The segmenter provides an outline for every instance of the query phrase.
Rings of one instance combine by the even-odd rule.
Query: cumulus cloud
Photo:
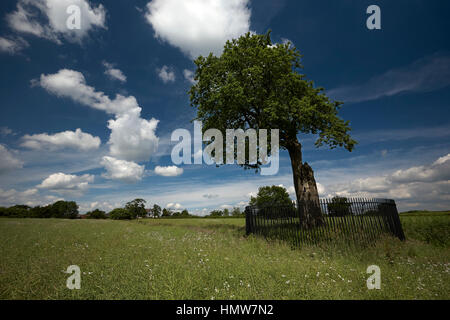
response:
[[[404,205],[419,204],[427,204],[431,207],[450,205],[450,153],[428,165],[416,166],[404,169],[397,170],[389,174],[383,175],[360,178],[349,182],[327,186],[327,191],[329,196],[364,197],[387,198],[399,199]]]
[[[57,72],[58,73],[46,75],[42,74],[37,82],[41,87],[47,90],[47,91],[60,97],[70,98],[77,102],[95,109],[101,110],[111,114],[121,114],[134,111],[136,113],[140,113],[141,109],[138,105],[136,99],[132,96],[126,97],[119,94],[112,100],[101,91],[97,91],[92,87],[87,85],[84,75],[82,73],[72,70],[66,69],[62,69]]]
[[[175,166],[165,166],[167,167],[160,166],[156,166],[155,169],[155,173],[158,175],[169,177],[170,176],[177,176],[182,174],[183,173],[183,169]]]
[[[105,68],[106,69],[104,73],[109,77],[112,79],[118,80],[122,82],[126,82],[127,78],[120,69],[115,68],[114,65],[105,61],[102,63]]]
[[[140,118],[140,114],[132,113],[128,113],[115,117],[117,119],[108,121],[108,128],[111,129],[111,134],[108,143],[110,146],[110,154],[117,158],[132,161],[147,161],[157,150],[159,140],[155,133],[159,121],[153,118],[149,120]]]
[[[450,159],[450,154],[448,154],[446,155],[441,157],[436,160],[433,164],[434,165],[441,165],[448,162]]]
[[[16,135],[16,133],[11,129],[9,127],[3,126],[4,127],[0,127],[0,134],[1,136]]]
[[[186,69],[184,69],[183,72],[184,77],[189,83],[193,84],[197,83],[196,82],[194,78],[194,72],[190,70]]]
[[[338,100],[346,102],[358,102],[378,99],[387,96],[391,96],[408,92],[428,92],[446,87],[450,85],[450,56],[446,54],[439,53],[419,59],[407,66],[390,70],[380,75],[375,76],[366,82],[361,84],[344,86],[329,91],[328,95]]]
[[[156,128],[159,121],[153,118],[149,120],[141,118],[141,107],[139,106],[135,97],[131,96],[126,97],[118,94],[112,101],[108,96],[92,87],[87,85],[84,76],[79,72],[66,69],[62,69],[55,74],[45,75],[41,75],[40,80],[36,82],[49,92],[60,97],[66,97],[84,105],[115,115],[115,119],[108,120],[108,128],[112,130],[108,143],[110,147],[110,153],[113,157],[129,161],[141,161],[148,160],[153,153],[157,150],[159,140],[155,133]]]
[[[144,173],[144,166],[131,161],[119,160],[115,158],[107,156],[104,156],[101,163],[107,171],[106,173],[101,176],[106,177],[104,178],[118,180],[129,183],[134,183],[141,180]]]
[[[73,42],[80,42],[89,32],[95,28],[106,28],[105,21],[106,11],[101,3],[96,7],[91,5],[88,0],[19,0],[17,4],[16,10],[6,16],[7,23],[13,31],[32,35],[50,40],[60,44],[62,39],[66,39]],[[67,26],[67,19],[71,16],[67,12],[67,8],[71,5],[76,5],[80,8],[81,25],[80,29],[69,29]]]
[[[23,205],[33,206],[41,204],[42,197],[38,197],[39,193],[37,188],[31,188],[24,191],[18,191],[14,189],[5,190],[0,188],[0,205],[3,206]]]
[[[50,135],[46,133],[30,135],[25,135],[22,139],[23,141],[21,145],[23,147],[38,150],[44,149],[48,149],[52,150],[64,148],[72,148],[77,149],[81,151],[87,151],[99,148],[101,141],[99,137],[95,137],[87,133],[82,132],[79,128],[74,131],[66,131]]]
[[[42,181],[43,182],[36,187],[40,189],[45,189],[62,194],[67,194],[73,196],[81,196],[89,187],[89,183],[91,183],[95,180],[93,175],[85,174],[80,176],[69,174],[65,174],[60,172],[52,174]]]
[[[167,207],[165,208],[172,209],[178,210],[183,208],[183,206],[179,203],[169,203],[165,206]]]
[[[83,202],[79,204],[79,209],[80,213],[84,213],[97,209],[102,210],[106,212],[108,212],[115,208],[121,207],[122,205],[121,203],[117,202],[114,203],[106,201],[95,201],[93,202]]]
[[[0,52],[4,52],[13,55],[21,51],[29,46],[29,43],[20,37],[14,38],[10,38],[0,37]]]
[[[174,71],[169,68],[168,66],[164,65],[162,68],[158,69],[157,70],[159,78],[165,83],[172,82],[176,81],[175,80],[175,75]]]
[[[221,54],[224,45],[226,41],[239,36],[249,31],[251,11],[248,7],[249,0],[218,0],[214,1],[204,0],[193,0],[189,1],[177,0],[153,0],[147,4],[145,16],[148,22],[153,28],[156,37],[180,49],[192,58],[195,58],[200,55],[207,55],[211,52],[217,55]]]
[[[17,158],[16,157],[7,147],[1,144],[0,145],[0,174],[16,169],[24,167],[23,166],[23,162]]]

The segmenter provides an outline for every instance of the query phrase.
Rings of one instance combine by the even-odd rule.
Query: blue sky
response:
[[[289,39],[303,54],[304,73],[331,97],[345,102],[339,114],[351,122],[352,134],[359,143],[353,152],[313,147],[314,136],[298,136],[304,146],[304,159],[313,167],[322,197],[337,195],[394,198],[401,209],[450,209],[450,110],[450,44],[448,40],[450,3],[439,1],[245,1],[204,1],[148,0],[134,1],[39,0],[4,0],[0,5],[0,205],[7,206],[20,203],[34,205],[50,203],[57,199],[76,200],[82,212],[98,207],[109,210],[137,197],[174,209],[185,208],[198,215],[213,209],[244,205],[260,185],[283,184],[292,194],[292,179],[289,158],[286,152],[281,152],[280,169],[276,176],[262,176],[235,166],[180,165],[175,168],[170,156],[173,145],[170,141],[172,131],[179,128],[194,129],[191,122],[196,112],[189,105],[190,72],[195,71],[192,57],[210,52],[219,53],[225,41],[249,31],[263,33],[272,29],[272,41],[279,43]],[[66,8],[72,4],[79,5],[82,20],[81,30],[68,30]],[[368,30],[366,8],[374,3],[381,8],[381,30]]]

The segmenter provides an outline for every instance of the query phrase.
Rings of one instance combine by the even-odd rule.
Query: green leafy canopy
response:
[[[343,147],[351,151],[356,143],[349,135],[349,121],[345,121],[338,116],[338,111],[342,103],[330,100],[324,93],[322,88],[315,88],[313,82],[305,79],[305,75],[298,72],[302,69],[300,52],[291,43],[275,44],[271,42],[270,31],[262,35],[248,33],[238,38],[227,42],[221,56],[217,57],[211,53],[206,57],[200,56],[195,61],[197,68],[195,74],[196,83],[189,89],[191,105],[197,109],[197,119],[203,122],[203,132],[213,127],[224,133],[226,129],[279,129],[281,148],[288,148],[297,138],[297,133],[318,134],[318,139],[314,142],[317,147],[327,144],[330,148]],[[270,149],[270,138],[268,142]]]

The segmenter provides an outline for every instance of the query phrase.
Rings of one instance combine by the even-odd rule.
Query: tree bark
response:
[[[290,156],[293,175],[294,186],[296,194],[298,209],[300,213],[300,223],[305,227],[311,227],[323,224],[323,217],[320,209],[318,192],[313,169],[306,162],[302,163],[302,154],[301,145],[296,139],[289,143],[287,149]]]

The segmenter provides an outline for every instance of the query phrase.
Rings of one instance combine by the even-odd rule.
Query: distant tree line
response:
[[[245,213],[238,207],[234,207],[231,211],[227,208],[226,208],[222,210],[214,210],[210,212],[210,214],[205,216],[205,218],[224,218],[222,217],[238,218],[245,217]]]
[[[175,211],[168,208],[162,208],[155,203],[151,209],[146,209],[146,200],[138,198],[129,202],[122,208],[116,208],[107,213],[99,209],[92,210],[83,215],[79,214],[77,202],[71,201],[63,201],[61,200],[49,205],[32,207],[25,205],[16,205],[6,208],[0,206],[0,217],[25,218],[60,218],[75,219],[79,218],[92,219],[102,219],[129,220],[148,217],[155,218],[201,218],[198,216],[189,214],[188,210],[184,209],[180,211]],[[227,209],[211,211],[209,215],[203,216],[206,218],[231,217],[244,217],[245,214],[237,207],[231,210]]]
[[[0,216],[6,217],[29,218],[62,218],[73,219],[78,218],[78,205],[73,201],[61,201],[63,200],[44,206],[38,206],[32,207],[25,205],[18,205],[12,206],[8,208],[0,207]]]

